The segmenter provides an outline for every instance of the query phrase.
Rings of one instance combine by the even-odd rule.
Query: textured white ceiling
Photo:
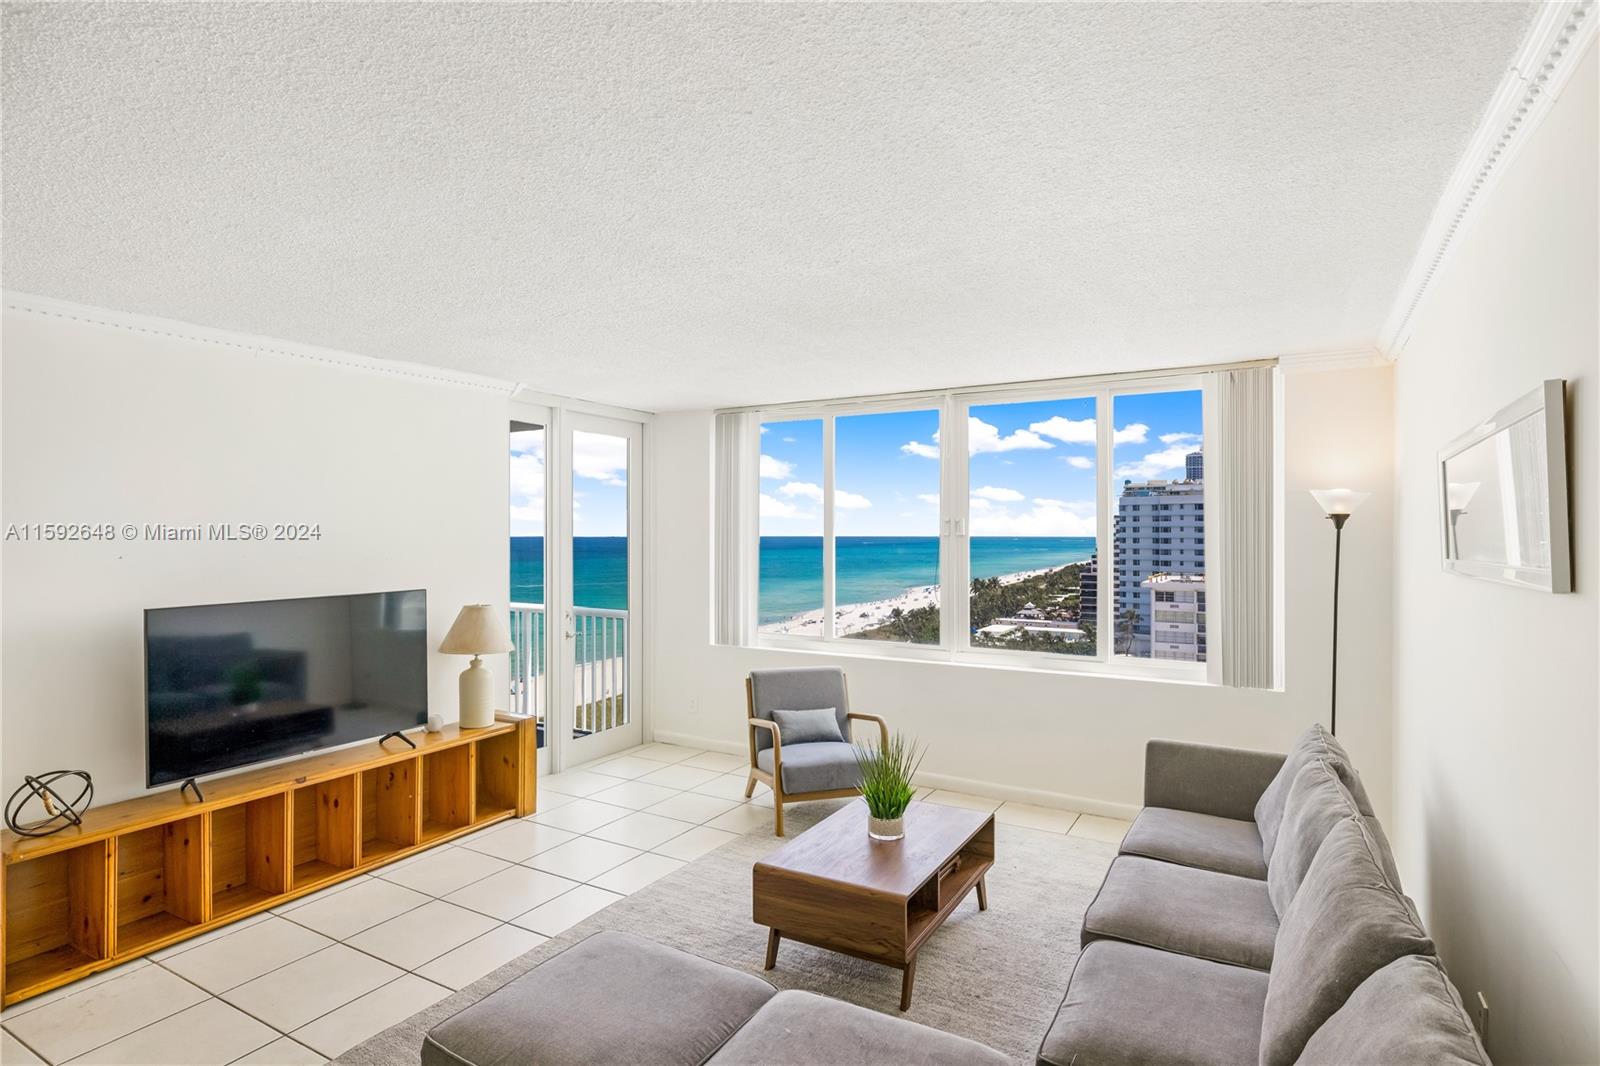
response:
[[[1528,4],[624,6],[6,3],[3,30],[3,284],[14,290],[523,381],[540,389],[651,409],[774,401],[1162,366],[1369,343],[1377,334],[1436,200],[1531,18]]]

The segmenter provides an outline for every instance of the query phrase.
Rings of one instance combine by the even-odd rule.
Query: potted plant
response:
[[[904,814],[915,794],[911,781],[921,761],[922,753],[901,734],[896,733],[884,747],[856,747],[855,752],[860,774],[859,790],[868,808],[868,835],[876,840],[891,841],[904,838]]]

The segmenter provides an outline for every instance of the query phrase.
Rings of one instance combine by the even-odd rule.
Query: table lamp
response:
[[[463,728],[484,728],[494,724],[494,674],[481,663],[480,655],[510,652],[513,647],[505,622],[496,608],[485,604],[464,606],[439,647],[441,653],[474,656],[467,667],[459,676],[459,725]]]

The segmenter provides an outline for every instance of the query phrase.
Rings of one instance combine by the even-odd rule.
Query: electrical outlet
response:
[[[687,704],[689,715],[696,716],[699,712],[699,705],[697,697],[690,696]]]
[[[1476,1017],[1475,1019],[1479,1037],[1486,1046],[1489,1038],[1489,1004],[1484,993],[1480,991],[1476,994],[1477,1002]]]

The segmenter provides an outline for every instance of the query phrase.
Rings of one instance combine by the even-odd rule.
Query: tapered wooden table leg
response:
[[[764,970],[772,970],[775,966],[777,952],[781,937],[778,928],[771,928],[769,932],[765,961]]]
[[[902,992],[901,996],[900,1009],[903,1012],[908,1010],[911,1002],[916,969],[916,958],[914,957],[908,961],[903,973]]]
[[[978,903],[980,911],[986,911],[988,907],[986,881],[986,877],[978,879],[977,888]]]

